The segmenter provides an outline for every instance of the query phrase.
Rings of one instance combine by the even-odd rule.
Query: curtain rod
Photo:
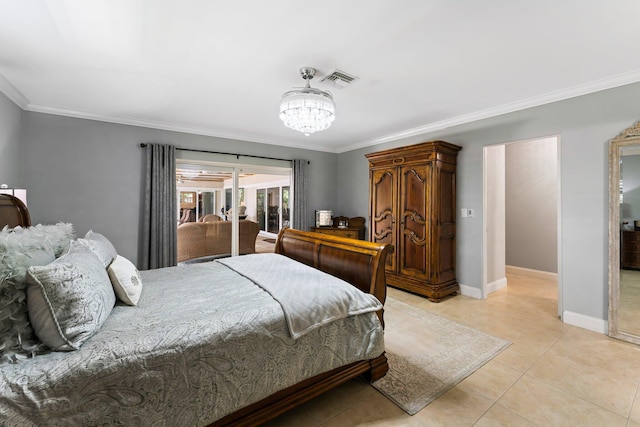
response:
[[[235,156],[239,160],[241,156],[255,158],[292,162],[292,159],[286,159],[254,155],[223,152],[204,150],[196,149],[192,149],[182,148],[176,147],[176,150],[184,151],[205,153],[214,154],[230,155]],[[140,146],[142,149],[148,145],[145,143],[141,143]],[[310,161],[307,161],[307,164],[310,164]]]

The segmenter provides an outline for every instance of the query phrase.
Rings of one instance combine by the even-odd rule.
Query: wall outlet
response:
[[[468,216],[468,209],[464,208],[463,208],[461,210],[461,217],[463,217],[463,218]]]

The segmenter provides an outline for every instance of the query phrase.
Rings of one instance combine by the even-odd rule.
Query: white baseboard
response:
[[[581,314],[573,312],[568,311],[564,311],[562,320],[564,323],[603,334],[608,334],[608,321],[606,320],[595,318]]]
[[[459,284],[460,290],[460,294],[463,295],[477,299],[482,299],[482,294],[481,289],[467,285]]]
[[[547,280],[553,280],[557,281],[558,277],[557,273],[531,269],[507,265],[505,268],[507,274],[515,274],[520,275]]]
[[[609,321],[569,311],[564,311],[562,319],[564,323],[603,334],[608,334],[608,322]],[[526,275],[530,277],[542,278],[549,280],[557,280],[557,274],[517,267],[507,266],[507,273]],[[481,289],[471,286],[460,284],[460,294],[477,299],[482,299],[482,294]],[[495,281],[487,285],[487,295],[507,286],[507,279],[503,278]]]
[[[486,291],[486,295],[488,295],[499,290],[507,287],[507,279],[508,278],[504,277],[502,278],[487,284]]]
[[[478,288],[466,285],[459,284],[460,288],[460,294],[471,297],[477,299],[482,299],[482,290]],[[498,280],[491,283],[487,285],[487,295],[498,290],[507,287],[507,278],[502,278]]]

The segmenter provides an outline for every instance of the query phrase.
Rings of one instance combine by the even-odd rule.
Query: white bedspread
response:
[[[325,324],[346,317],[380,310],[383,306],[374,296],[360,291],[343,280],[278,254],[255,254],[239,257],[227,258],[216,261],[229,267],[266,290],[282,307],[291,337],[296,339]]]

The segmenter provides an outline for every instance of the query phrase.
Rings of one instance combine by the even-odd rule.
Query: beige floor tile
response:
[[[309,427],[317,427],[321,425],[306,408],[305,406],[300,406],[286,413],[267,423],[263,424],[263,427],[298,427],[302,426]]]
[[[495,357],[492,361],[502,364],[505,366],[523,373],[527,370],[540,358],[542,354],[535,353],[522,344],[512,343],[512,344]]]
[[[408,426],[414,427],[425,425],[417,423],[415,418],[407,414],[401,409],[381,394],[376,392],[364,400],[362,400],[328,420],[320,424],[324,427],[366,426]]]
[[[616,414],[590,402],[563,391],[537,379],[525,375],[497,402],[502,406],[530,422],[542,426],[590,426],[599,427],[606,426],[610,427],[625,426],[627,422],[627,418]]]
[[[555,347],[543,355],[526,374],[541,380],[559,389],[596,404],[619,415],[628,416],[638,384],[637,367],[640,363],[640,359],[636,359],[634,368],[621,369],[616,363],[610,363],[617,359],[606,358],[600,361],[601,355],[597,355],[597,349],[582,349],[579,345],[570,349],[565,349],[563,344],[557,344],[564,349],[559,352]],[[628,361],[619,363],[626,366]],[[603,353],[608,353],[606,349],[602,349]],[[606,341],[606,336],[600,339]]]
[[[522,376],[522,372],[508,367],[499,362],[494,359],[485,365],[461,382],[462,386],[490,399],[496,401]]]
[[[519,416],[498,404],[495,404],[478,422],[474,424],[474,427],[511,427],[515,426],[524,427],[536,427],[536,425]]]
[[[320,423],[322,423],[335,416],[346,409],[368,398],[374,394],[380,394],[369,384],[361,379],[355,379],[340,386],[330,393],[327,393],[312,400],[305,405],[310,414]]]
[[[629,422],[634,422],[640,424],[640,393],[637,392],[640,390],[636,390],[635,396],[630,413],[629,418]]]
[[[434,427],[439,426],[471,426],[484,415],[493,404],[494,400],[478,394],[470,387],[462,383],[455,387],[436,400],[413,416],[418,425]]]
[[[550,351],[554,353],[571,355],[574,360],[589,366],[607,366],[607,371],[619,376],[625,376],[632,375],[637,378],[640,368],[640,346],[612,338],[605,335],[579,328],[573,327],[556,342]]]

